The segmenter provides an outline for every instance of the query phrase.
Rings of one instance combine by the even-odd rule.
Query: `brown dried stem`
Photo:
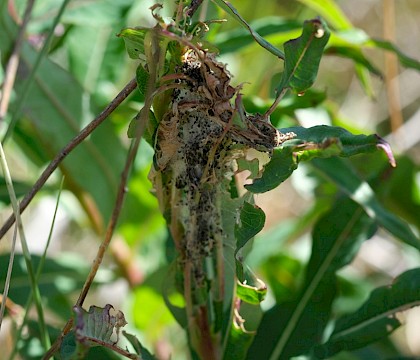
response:
[[[41,175],[29,192],[25,196],[20,204],[20,213],[22,213],[59,165],[70,153],[104,121],[128,96],[132,92],[133,92],[137,85],[135,79],[132,79],[111,102],[104,110],[75,137],[62,149],[50,163]],[[11,215],[0,229],[0,241],[15,221],[15,216]]]

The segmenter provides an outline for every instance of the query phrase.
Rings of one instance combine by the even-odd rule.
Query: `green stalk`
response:
[[[43,254],[38,265],[36,275],[36,282],[38,282],[42,272],[44,266],[47,253],[51,240],[54,227],[59,204],[64,182],[64,177],[61,182],[59,192],[57,198],[55,207],[52,221],[49,233]],[[17,331],[16,335],[16,339],[20,339],[22,332],[27,320],[29,312],[29,309],[32,304],[33,300],[33,293],[32,290],[25,306],[25,314],[23,319]],[[9,360],[14,360],[17,350],[18,340],[14,344],[12,351],[9,357]]]

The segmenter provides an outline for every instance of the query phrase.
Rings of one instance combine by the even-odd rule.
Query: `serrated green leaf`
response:
[[[378,288],[371,293],[369,299],[354,313],[345,315],[337,321],[335,328],[330,338],[326,343],[315,348],[314,354],[316,358],[323,359],[328,358],[337,353],[344,350],[353,350],[362,347],[383,337],[388,335],[402,324],[395,315],[400,312],[416,306],[420,306],[420,268],[416,268],[408,271],[397,277],[391,285]]]
[[[420,250],[420,241],[407,224],[402,220],[384,208],[377,199],[374,192],[368,184],[359,178],[353,169],[349,164],[338,158],[331,158],[329,159],[313,159],[312,164],[328,178],[336,184],[355,201],[360,204],[371,217],[376,220],[378,224],[388,231],[397,238],[409,245]]]
[[[329,39],[330,35],[329,29],[324,21],[320,19],[312,19],[304,22],[302,33],[300,37],[289,41],[284,44],[285,56],[285,66],[281,81],[276,91],[280,93],[285,89],[291,89],[298,93],[302,93],[312,86],[315,81],[317,75],[320,62],[325,47]]]
[[[276,48],[263,38],[247,23],[233,6],[232,4],[226,1],[222,0],[212,0],[215,4],[224,10],[230,15],[242,26],[247,29],[256,42],[264,48],[279,58],[284,59],[285,57],[282,51]]]
[[[127,28],[122,30],[118,35],[118,36],[123,38],[126,48],[128,54],[130,58],[135,59],[139,59],[143,64],[146,62],[145,47],[144,41],[147,33],[150,29],[138,27],[139,28]]]

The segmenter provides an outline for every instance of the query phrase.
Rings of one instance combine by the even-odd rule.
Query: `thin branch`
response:
[[[128,96],[136,87],[136,80],[132,79],[102,112],[63,148],[50,163],[41,175],[32,188],[25,196],[20,204],[20,213],[22,213],[59,165],[67,156],[107,118]],[[12,214],[0,229],[0,241],[7,231],[8,231],[15,221],[15,216]]]
[[[22,46],[26,28],[30,18],[35,0],[29,0],[26,7],[22,23],[20,27],[12,53],[9,59],[6,67],[3,85],[2,90],[2,95],[0,99],[0,124],[3,120],[7,113],[11,95],[14,84],[19,63],[19,54]]]

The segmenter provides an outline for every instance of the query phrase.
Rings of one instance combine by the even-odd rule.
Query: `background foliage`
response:
[[[358,179],[364,179],[374,190],[378,203],[408,222],[417,235],[420,227],[419,132],[412,130],[419,127],[419,69],[418,28],[419,4],[415,1],[401,1],[394,14],[397,25],[394,41],[404,53],[393,51],[402,65],[398,76],[399,92],[391,89],[384,80],[387,74],[383,48],[390,48],[389,44],[374,39],[383,37],[383,11],[390,3],[386,1],[339,1],[337,9],[330,0],[321,2],[303,0],[288,2],[264,2],[264,6],[255,6],[245,2],[233,2],[238,11],[259,33],[276,46],[300,35],[303,20],[321,15],[333,30],[316,85],[302,97],[291,95],[285,98],[271,118],[278,128],[300,125],[307,127],[324,124],[341,126],[355,133],[377,133],[390,140],[397,155],[398,168],[391,170],[383,153],[363,154],[350,159],[345,166],[351,166]],[[5,149],[18,195],[25,194],[49,161],[80,129],[95,116],[134,75],[136,63],[128,58],[123,41],[115,36],[125,26],[153,26],[148,1],[70,1],[54,31],[51,45],[35,74],[27,95],[23,95],[37,57],[58,12],[57,0],[36,2],[24,46],[10,110],[2,125]],[[61,178],[66,177],[48,255],[39,282],[52,337],[68,318],[76,295],[87,273],[111,213],[128,145],[126,134],[129,122],[141,107],[142,96],[136,91],[62,165],[23,217],[31,254],[41,254],[47,240]],[[132,332],[159,357],[183,358],[186,342],[161,296],[173,249],[147,177],[152,157],[152,148],[143,142],[129,184],[129,190],[110,253],[96,281],[96,291],[89,294],[87,303],[103,307],[107,302],[123,310]],[[319,218],[340,219],[340,209],[352,210],[353,203],[341,195],[352,188],[351,179],[336,179],[338,171],[327,175],[332,181],[325,180],[325,162],[302,164],[292,177],[272,192],[256,195],[256,202],[267,214],[265,230],[255,238],[247,263],[268,284],[269,292],[261,307],[269,314],[285,311],[276,305],[298,296],[300,286],[311,282],[310,272],[322,265],[322,260],[310,256],[310,232],[316,241],[318,228],[327,225]],[[346,257],[334,266],[338,276],[329,273],[317,286],[333,286],[339,295],[331,310],[336,317],[357,310],[375,287],[390,284],[396,276],[419,265],[418,250],[396,240],[383,230],[362,245],[360,251],[349,266]],[[229,22],[212,25],[206,39],[216,45],[236,84],[244,82],[244,100],[248,112],[261,112],[270,105],[282,66],[275,58],[256,44],[236,22],[209,4],[207,18],[227,18]],[[419,355],[419,311],[414,309],[401,315],[408,324],[390,337],[361,349],[335,355],[333,342],[316,350],[335,359],[378,359]],[[30,288],[21,256],[17,256],[9,296],[17,305],[16,314],[3,324],[0,348],[11,351],[14,323],[20,321]],[[4,0],[0,4],[0,50],[3,67],[16,37],[17,31]],[[23,358],[38,358],[42,352],[33,320],[19,347]],[[3,286],[12,234],[1,240],[0,280]],[[270,315],[262,318],[267,334],[259,332],[249,356],[261,356],[260,337],[273,336]],[[249,304],[247,329],[253,330],[264,315]],[[3,182],[0,189],[3,220],[10,214],[8,195]],[[388,105],[394,97],[400,100],[403,125],[398,132],[398,112],[389,111]],[[22,17],[25,1],[10,1],[17,18]],[[356,224],[370,233],[374,224],[361,217]],[[319,254],[328,253],[328,243],[313,241]],[[162,14],[172,14],[174,4],[166,3]],[[329,310],[327,299],[322,308],[307,310],[319,313]],[[338,170],[342,164],[338,162],[329,166]],[[390,224],[385,214],[383,223]]]

